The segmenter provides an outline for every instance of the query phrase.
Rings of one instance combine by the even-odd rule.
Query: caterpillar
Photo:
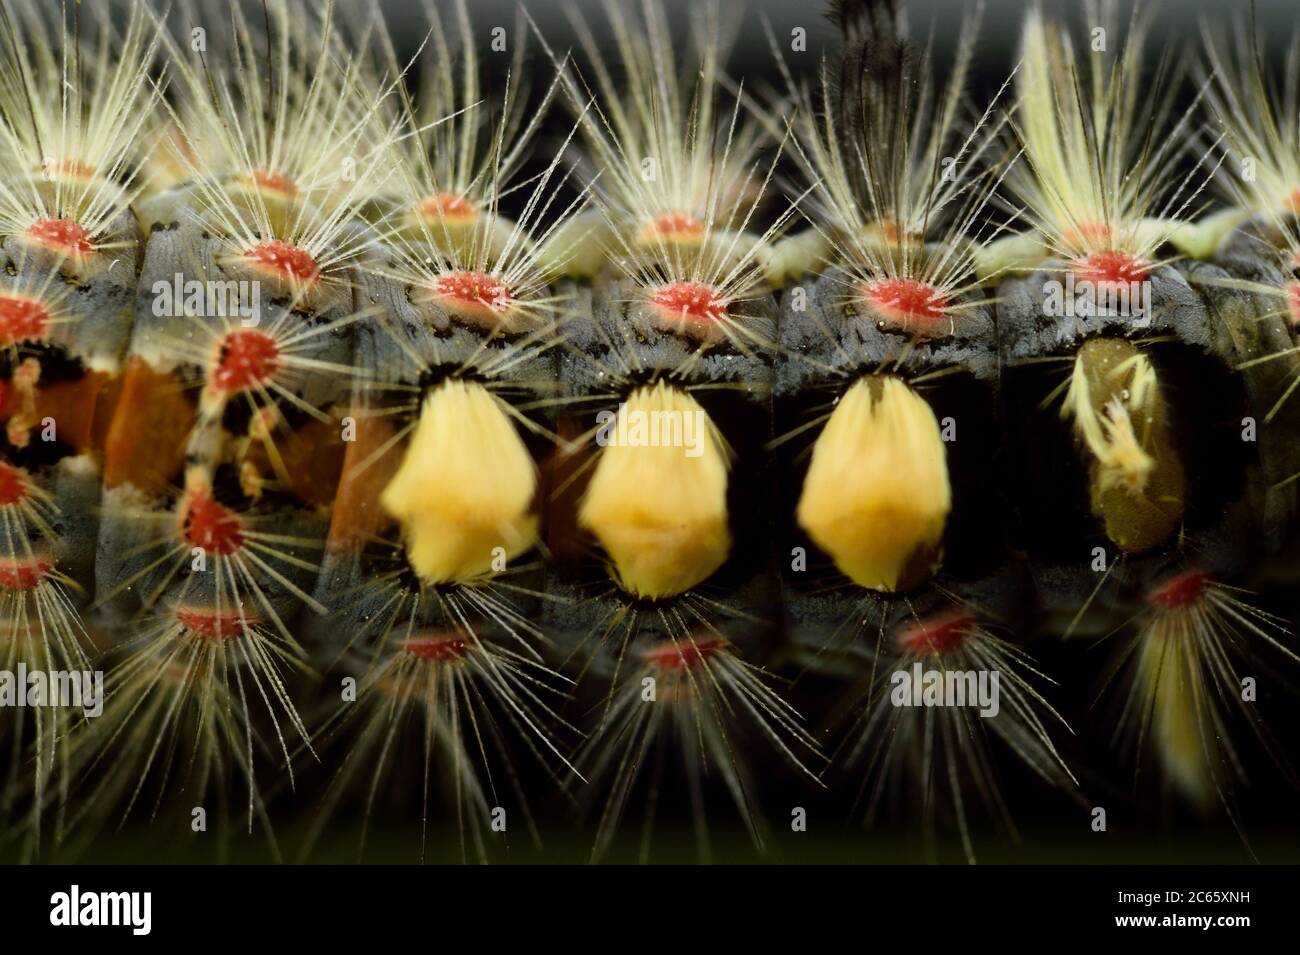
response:
[[[803,852],[828,833],[855,855],[903,844],[908,859],[974,862],[1081,836],[1108,815],[1186,833],[1231,831],[1246,858],[1272,858],[1255,828],[1282,825],[1256,779],[1294,784],[1295,577],[1300,247],[1296,44],[1273,63],[1254,13],[1205,21],[1194,49],[1160,48],[1151,15],[1102,0],[1064,17],[1030,6],[1014,34],[1014,63],[986,65],[983,5],[967,5],[949,46],[917,27],[905,0],[837,0],[807,45],[813,13],[790,6],[755,25],[720,4],[627,0],[551,22],[526,1],[504,26],[463,0],[313,5],[298,0],[72,3],[0,0],[0,858],[89,861],[156,838],[177,858],[319,861],[724,860]]]

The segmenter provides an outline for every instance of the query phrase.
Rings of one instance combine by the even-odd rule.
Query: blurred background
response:
[[[778,38],[789,38],[796,26],[807,30],[806,71],[811,71],[821,54],[834,52],[837,45],[835,29],[825,14],[829,4],[824,0],[730,0],[722,5],[738,22],[739,30],[732,68],[737,75],[770,76],[771,57],[762,22],[766,18]],[[1118,9],[1122,19],[1138,11],[1153,18],[1152,38],[1173,50],[1188,44],[1197,45],[1202,26],[1219,35],[1230,18],[1243,16],[1252,0],[1119,0]],[[976,90],[995,91],[1014,63],[1022,14],[1034,4],[1028,0],[984,0],[977,49]],[[601,38],[609,37],[603,9],[608,0],[521,0],[552,45],[562,49],[576,43],[569,18],[576,12],[585,18]],[[915,35],[922,36],[933,31],[935,51],[940,61],[958,40],[957,30],[964,14],[976,10],[975,0],[911,0],[906,4]],[[1300,23],[1300,7],[1295,0],[1255,0],[1257,22],[1271,56],[1281,53]],[[440,0],[381,0],[394,36],[413,54],[424,31],[423,3]],[[475,29],[485,33],[496,26],[510,26],[521,4],[520,0],[471,0],[470,7]],[[1043,0],[1038,5],[1049,12],[1065,13],[1082,20],[1088,0]],[[679,19],[700,6],[696,0],[662,0],[663,6]],[[636,8],[643,0],[611,0],[621,7]],[[800,68],[800,55],[790,53],[786,50],[793,68]]]

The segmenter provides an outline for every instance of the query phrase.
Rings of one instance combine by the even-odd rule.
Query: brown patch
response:
[[[329,553],[358,551],[392,521],[383,511],[378,500],[400,465],[403,457],[401,444],[393,446],[363,469],[361,465],[396,433],[392,422],[385,418],[367,417],[363,411],[352,411],[356,422],[356,440],[346,444],[327,544]]]
[[[101,406],[111,380],[107,373],[91,371],[76,380],[54,382],[38,387],[34,411],[38,420],[50,417],[57,422],[59,440],[70,446],[79,454],[89,450],[98,450],[102,445],[96,440],[103,435],[96,427]]]
[[[337,419],[325,422],[313,418],[293,432],[287,440],[277,442],[276,448],[284,465],[285,477],[293,494],[303,501],[317,507],[329,506],[341,492],[340,479],[348,446],[341,438],[341,422]],[[261,474],[271,474],[275,471],[264,444],[258,442],[251,447],[246,459]]]
[[[558,562],[578,559],[591,550],[591,539],[577,524],[578,505],[592,472],[591,466],[575,479],[574,474],[585,465],[590,465],[592,452],[584,445],[570,452],[559,446],[550,451],[540,463],[539,493],[544,502],[546,537],[546,546],[553,559]],[[570,415],[561,415],[556,424],[556,431],[562,442],[574,441],[584,434],[586,427],[583,421]]]
[[[126,483],[154,493],[164,489],[180,472],[184,463],[186,441],[196,419],[195,404],[172,374],[155,372],[143,359],[133,358],[129,362],[121,383],[115,407],[105,435],[105,486],[111,489]]]

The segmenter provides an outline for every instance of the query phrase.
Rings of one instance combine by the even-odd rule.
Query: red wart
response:
[[[909,652],[924,655],[938,655],[958,650],[978,626],[975,617],[968,612],[959,610],[936,615],[914,623],[902,630],[898,637],[899,646]]]

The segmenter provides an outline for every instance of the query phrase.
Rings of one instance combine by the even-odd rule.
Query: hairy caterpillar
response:
[[[874,823],[854,849],[917,821],[928,858],[982,857],[981,816],[1016,834],[1022,812],[1073,833],[1088,806],[1203,827],[1225,818],[1261,858],[1244,780],[1288,769],[1296,453],[1296,94],[1289,72],[1278,85],[1248,16],[1228,35],[1207,24],[1198,67],[1168,55],[1152,66],[1157,33],[1107,2],[1066,23],[1032,8],[1018,33],[1018,66],[985,82],[976,7],[949,55],[919,38],[901,1],[832,3],[833,40],[810,57],[768,24],[769,59],[740,71],[748,27],[716,4],[606,3],[604,17],[545,23],[527,2],[508,29],[459,0],[429,0],[410,31],[386,3],[315,9],[299,0],[91,6],[6,0],[0,8],[0,703],[0,845],[17,859],[94,857],[116,838],[190,836],[192,849],[309,859],[389,851],[430,861],[561,857],[654,859],[682,833],[699,859],[731,857],[731,828],[759,851],[783,852],[808,812]],[[102,674],[103,708],[13,703],[18,671]]]

